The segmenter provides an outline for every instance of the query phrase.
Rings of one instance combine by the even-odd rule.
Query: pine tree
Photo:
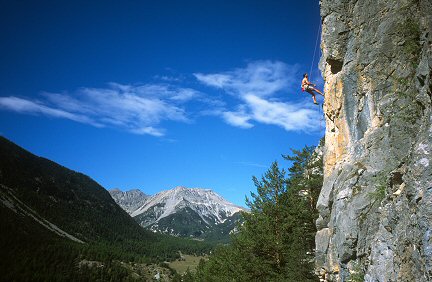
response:
[[[250,213],[243,213],[244,223],[238,236],[234,237],[233,244],[240,250],[244,257],[250,256],[256,263],[247,271],[252,276],[251,279],[258,279],[269,274],[274,274],[275,277],[282,273],[286,263],[287,250],[286,248],[286,235],[290,227],[288,219],[289,215],[289,208],[287,194],[287,182],[285,178],[285,171],[279,169],[277,162],[274,162],[271,167],[259,181],[256,177],[252,177],[258,193],[251,193],[251,199],[246,198],[246,204],[250,209]]]
[[[293,215],[292,219],[296,221],[293,224],[294,228],[291,231],[292,242],[290,246],[291,252],[290,262],[289,264],[291,268],[290,273],[295,274],[296,279],[300,279],[303,281],[313,281],[317,279],[313,273],[315,238],[316,230],[315,221],[318,217],[318,213],[316,209],[316,205],[322,185],[323,179],[322,171],[323,167],[322,162],[322,157],[316,153],[314,147],[307,146],[300,150],[292,150],[292,155],[283,155],[285,159],[292,162],[292,166],[288,169],[289,173],[289,189],[288,194],[290,206],[290,210]]]

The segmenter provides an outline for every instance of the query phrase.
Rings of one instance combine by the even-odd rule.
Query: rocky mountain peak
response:
[[[144,193],[140,190],[138,189],[134,189],[127,191],[121,191],[121,190],[117,188],[115,189],[108,190],[112,197],[116,202],[119,205],[127,212],[130,214],[131,213],[144,204],[149,196]]]
[[[160,215],[156,221],[173,213],[182,205],[188,204],[188,206],[197,211],[214,216],[217,220],[222,221],[220,214],[222,211],[224,214],[231,215],[244,209],[227,201],[210,189],[194,188],[187,188],[182,186],[178,186],[173,189],[160,192],[148,199],[145,204],[136,210],[131,215],[134,217],[146,212],[149,209],[157,205],[164,205],[164,212],[160,214]]]
[[[178,186],[173,189],[162,191],[152,196],[146,197],[140,206],[134,205],[135,209],[131,209],[131,204],[127,205],[124,199],[128,198],[131,202],[133,197],[131,191],[119,193],[112,193],[113,198],[142,226],[156,232],[160,232],[174,235],[200,237],[213,233],[211,236],[215,237],[228,239],[229,232],[234,229],[236,220],[239,218],[239,212],[245,209],[226,200],[211,189],[195,188],[189,188],[182,186]],[[224,227],[220,227],[214,228],[219,225]],[[128,193],[126,197],[123,193]]]

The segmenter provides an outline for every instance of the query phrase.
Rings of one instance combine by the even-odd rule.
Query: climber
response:
[[[316,86],[317,85],[310,82],[309,82],[307,73],[306,72],[303,76],[301,87],[302,87],[302,91],[305,91],[312,95],[312,96],[314,103],[314,104],[318,104],[316,100],[316,96],[314,92],[314,91],[318,93],[323,96],[325,95],[319,90],[312,86]]]

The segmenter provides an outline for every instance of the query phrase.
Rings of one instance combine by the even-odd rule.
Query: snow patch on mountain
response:
[[[223,198],[210,189],[194,188],[188,188],[180,186],[170,190],[163,191],[153,196],[149,197],[141,207],[130,213],[132,218],[152,210],[155,217],[153,222],[157,222],[161,219],[175,213],[183,208],[188,207],[195,211],[202,219],[202,220],[208,224],[222,223],[229,217],[240,211],[245,210],[243,207],[237,206]]]

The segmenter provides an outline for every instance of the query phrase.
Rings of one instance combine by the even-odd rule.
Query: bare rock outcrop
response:
[[[316,237],[316,270],[323,281],[432,281],[432,121],[432,1],[426,0],[321,0],[322,29],[322,56],[320,66],[325,82],[326,101],[324,107],[326,126],[324,157],[324,183],[317,206],[320,213],[317,223],[318,231]]]

